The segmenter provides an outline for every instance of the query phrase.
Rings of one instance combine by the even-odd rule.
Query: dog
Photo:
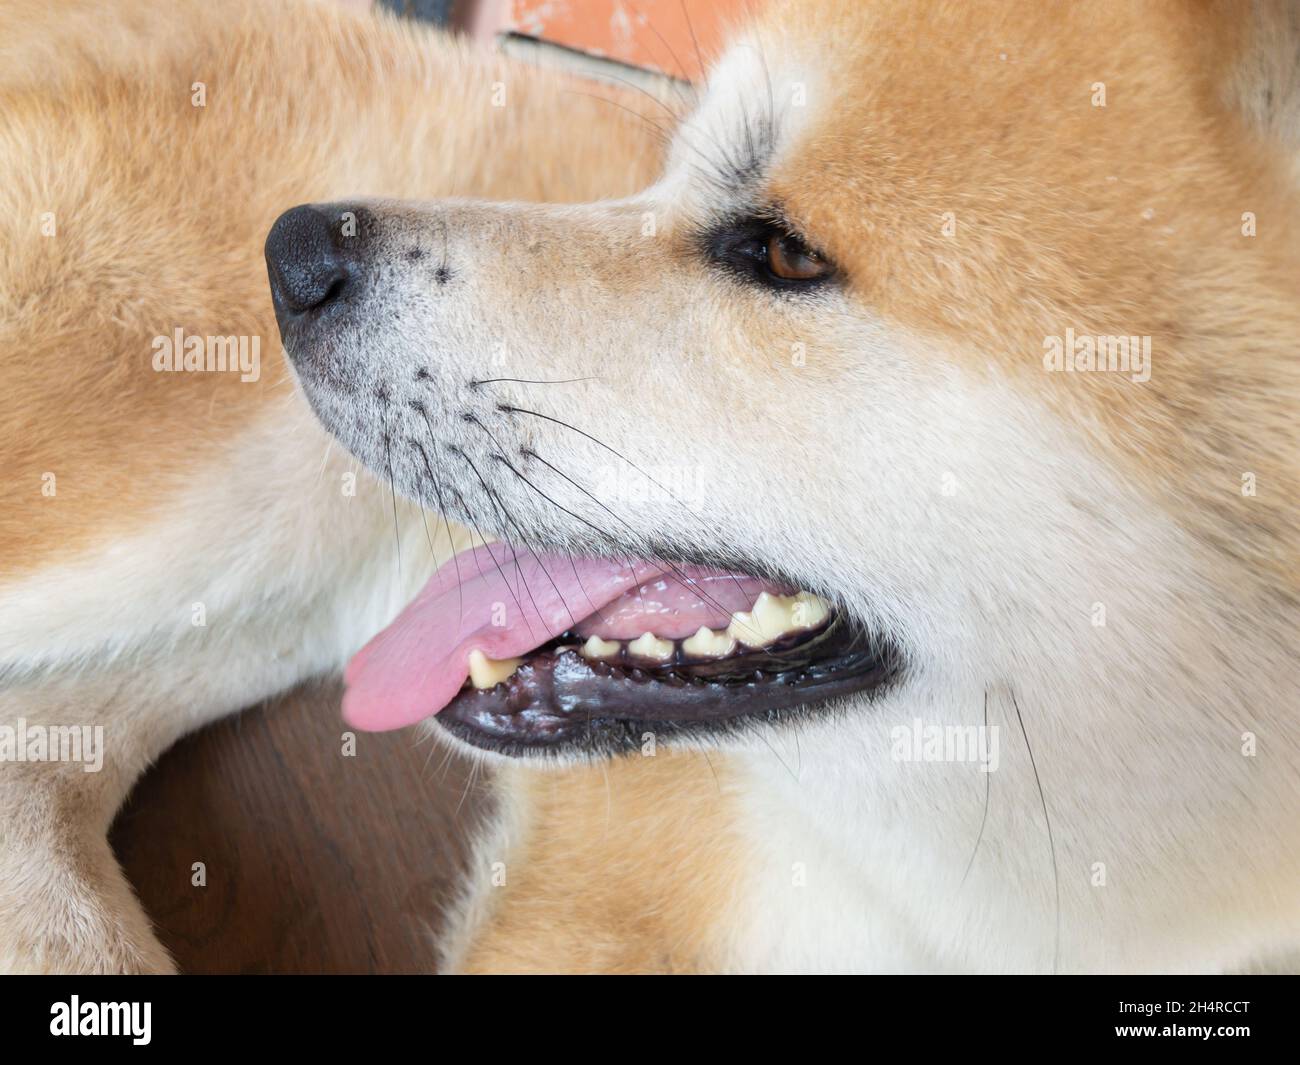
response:
[[[433,60],[398,34],[345,22],[363,43],[320,70],[330,32],[293,25],[242,31],[238,75],[288,86],[264,114],[228,114],[184,159],[211,159],[248,129],[272,131],[297,180],[263,158],[255,175],[191,174],[181,204],[279,201],[264,249],[275,316],[295,386],[279,367],[254,408],[236,387],[122,373],[196,291],[230,300],[223,314],[186,314],[172,349],[258,309],[247,250],[263,210],[234,211],[218,256],[207,224],[186,258],[207,284],[168,292],[189,231],[154,187],[136,209],[163,215],[148,290],[119,259],[92,294],[66,253],[19,265],[29,330],[5,345],[39,393],[54,351],[73,366],[109,321],[128,343],[32,421],[127,470],[133,444],[149,477],[87,486],[94,523],[27,505],[21,567],[4,596],[11,712],[54,722],[89,713],[125,736],[102,774],[6,773],[21,815],[3,839],[10,966],[166,968],[102,841],[107,820],[136,771],[183,730],[351,656],[343,714],[353,728],[423,727],[494,765],[501,806],[442,952],[458,971],[1200,972],[1293,967],[1300,936],[1296,647],[1297,150],[1300,34],[1287,4],[997,5],[799,2],[775,3],[735,40],[657,158],[663,114],[644,123],[594,105],[548,144],[524,113],[399,107],[363,73],[378,67],[427,85]],[[414,560],[422,522],[383,511],[385,483],[430,511],[446,557],[433,571]],[[365,511],[336,490],[349,465],[310,422],[305,407],[374,477]],[[28,105],[27,173],[87,173],[30,158],[51,139],[45,96]],[[205,80],[172,54],[144,111],[171,116],[168,92]],[[518,139],[513,160],[482,148],[483,123],[505,119]],[[82,45],[100,74],[122,47],[102,34]],[[248,543],[231,542],[229,513],[251,502]],[[94,239],[114,255],[141,226],[123,225]],[[166,398],[115,417],[127,388]],[[526,77],[471,65],[471,86]],[[177,446],[198,425],[227,451]],[[53,324],[35,294],[53,292],[71,305]],[[33,485],[48,465],[25,431]]]

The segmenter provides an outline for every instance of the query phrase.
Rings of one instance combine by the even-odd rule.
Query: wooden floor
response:
[[[407,730],[383,734],[356,733],[356,757],[344,757],[337,683],[310,686],[189,737],[168,753],[140,783],[112,829],[112,844],[162,939],[185,973],[402,973],[434,971],[436,957],[430,944],[440,925],[440,909],[463,881],[467,835],[486,814],[488,789],[480,777],[471,782],[468,764]],[[206,887],[191,885],[196,861],[206,865]]]

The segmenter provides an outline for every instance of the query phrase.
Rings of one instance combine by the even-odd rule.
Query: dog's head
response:
[[[1221,99],[1202,26],[1188,5],[1095,7],[785,3],[733,45],[676,131],[661,181],[631,199],[572,206],[467,201],[334,203],[295,208],[277,222],[266,248],[284,344],[319,418],[374,471],[432,510],[499,540],[445,565],[409,611],[352,664],[347,712],[353,723],[386,728],[431,715],[469,743],[509,753],[602,752],[673,734],[741,745],[792,718],[833,746],[868,742],[883,715],[978,721],[986,692],[1007,687],[1034,701],[1041,729],[1088,729],[1115,713],[1194,703],[1209,687],[1216,630],[1276,607],[1273,535],[1287,517],[1242,491],[1242,475],[1278,460],[1243,430],[1268,403],[1265,361],[1295,296],[1277,284],[1284,196],[1266,149]],[[1227,341],[1260,353],[1229,381]],[[1245,211],[1259,214],[1259,234],[1244,235]]]

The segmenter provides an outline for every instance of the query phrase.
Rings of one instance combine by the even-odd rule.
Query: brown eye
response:
[[[775,293],[787,294],[809,292],[831,281],[839,274],[834,263],[809,247],[789,224],[782,221],[775,209],[770,208],[761,214],[730,220],[702,233],[705,253],[715,263],[743,282],[759,285]]]
[[[829,264],[795,237],[781,234],[774,234],[767,239],[766,254],[768,268],[775,276],[785,280],[798,281],[813,280],[824,276],[830,272]]]

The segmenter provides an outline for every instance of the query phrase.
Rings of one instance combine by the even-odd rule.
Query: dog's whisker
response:
[[[433,486],[447,537],[448,547],[455,570],[457,582],[459,627],[463,627],[464,608],[463,601],[463,579],[458,560],[459,553],[456,548],[439,479],[434,473],[432,464],[426,451],[418,441],[411,440],[420,455],[427,474]],[[416,403],[411,406],[422,418],[428,432],[431,446],[437,448],[437,441],[423,404]]]
[[[628,522],[613,511],[591,492],[530,448],[521,452],[527,457],[536,459],[578,491],[592,500],[598,506],[625,527],[635,532],[635,528]],[[673,573],[679,584],[690,590],[709,606],[719,610],[725,609],[721,604],[707,597],[696,587],[697,583],[674,568]],[[664,560],[669,566],[675,565]]]
[[[706,79],[707,71],[703,58],[697,35],[694,28],[685,0],[679,0],[684,20],[686,24],[696,59],[699,78]],[[699,93],[692,84],[692,88],[698,98]]]
[[[531,449],[525,449],[522,453],[526,456],[536,459],[578,491],[589,498],[598,506],[622,525],[635,533],[635,528],[628,521],[617,514],[591,492],[568,475]],[[670,574],[677,583],[691,592],[707,605],[722,612],[731,613],[725,606],[702,591],[698,586],[698,582],[688,576],[674,563],[668,560],[662,560],[670,569]],[[735,576],[731,574],[731,579],[739,591],[743,594],[744,590]],[[606,534],[617,544],[618,540],[611,535]]]
[[[457,498],[486,552],[491,559],[508,591],[514,600],[521,616],[532,632],[531,624],[528,620],[528,616],[496,556],[483,533],[475,513],[461,494],[457,491]],[[464,456],[458,448],[447,448],[450,453]],[[484,575],[480,566],[480,576]]]
[[[703,525],[708,524],[685,503],[660,482],[651,476],[616,449],[581,429],[561,420],[539,412],[506,404],[498,404],[498,410],[507,413],[523,413],[549,421],[575,432],[606,450],[622,461],[662,491],[689,514]],[[737,579],[733,575],[732,579],[738,590],[743,591]],[[596,500],[599,505],[608,512],[608,508]],[[564,478],[577,486],[570,478]],[[710,604],[720,607],[720,603]],[[546,462],[538,456],[540,461]]]
[[[646,26],[666,49],[680,74],[680,78],[671,78],[668,83],[675,89],[680,100],[689,87],[690,96],[687,100],[688,106],[692,105],[698,101],[698,93],[690,82],[689,77],[684,65],[670,43],[662,35],[652,21],[647,20]],[[653,95],[640,86],[631,85],[651,98],[656,99]],[[665,104],[664,109],[672,114],[675,119],[680,120],[680,115],[672,112]],[[623,82],[628,79],[615,79]]]
[[[550,572],[535,551],[529,548],[531,554],[552,586],[569,616],[572,623],[575,627],[580,619],[574,614],[563,594]],[[497,493],[493,491],[479,474],[478,469],[474,468],[475,475],[488,493],[500,503],[501,509],[506,516],[511,526],[521,538],[521,542],[526,543],[525,535]],[[487,435],[494,445],[501,447],[494,435],[473,414],[466,417],[467,422],[476,426]]]
[[[490,487],[469,458],[462,453],[462,456],[469,465],[495,507],[499,504],[501,513],[505,516],[506,520],[522,539],[524,534],[504,503]],[[578,619],[568,605],[558,585],[541,559],[532,549],[526,547],[552,586],[569,616],[573,625],[578,625]],[[535,600],[520,569],[520,578],[527,591],[539,618],[544,617]],[[526,542],[521,542],[521,546],[526,546]],[[479,424],[475,418],[473,424]]]
[[[585,382],[602,379],[598,376],[583,377],[555,380],[533,379],[525,379],[505,377],[486,379],[474,379],[469,382],[470,387],[476,387],[487,384],[500,383],[545,384],[561,384]]]
[[[402,567],[400,533],[392,458],[391,436],[389,432],[388,423],[389,404],[386,397],[381,394],[379,398],[383,408],[383,439],[385,447],[389,487],[391,496],[397,570],[399,582],[402,574]]]
[[[1052,825],[1039,773],[1027,733],[1024,721],[1013,689],[1009,689],[1011,699],[1030,761],[1045,823],[1051,857],[1055,903],[1055,927],[1052,972],[1056,973],[1059,963],[1061,915],[1059,869]]]
[[[573,95],[580,96],[606,103],[640,120],[655,132],[660,142],[661,146],[666,147],[673,141],[673,133],[640,112],[608,97],[598,94],[572,89],[566,91]]]

